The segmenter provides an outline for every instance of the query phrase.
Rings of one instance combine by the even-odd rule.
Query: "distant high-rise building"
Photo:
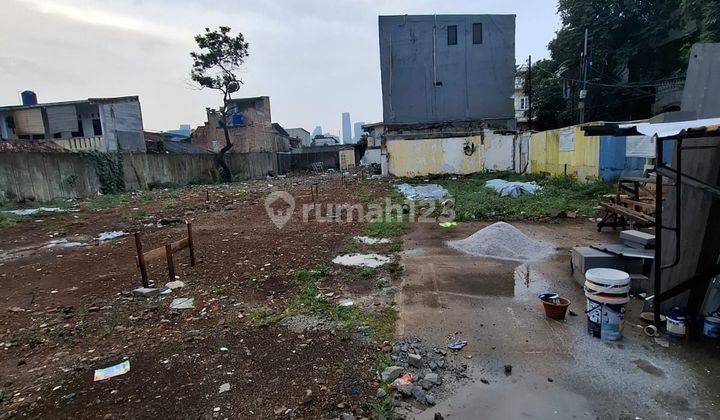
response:
[[[342,137],[343,143],[350,143],[352,139],[351,125],[350,114],[349,112],[342,112]]]
[[[355,144],[359,141],[363,131],[362,126],[366,123],[362,122],[355,122],[353,128],[353,140]]]
[[[322,135],[323,134],[322,127],[318,125],[319,126],[316,126],[312,133],[313,138],[314,137],[318,135]]]

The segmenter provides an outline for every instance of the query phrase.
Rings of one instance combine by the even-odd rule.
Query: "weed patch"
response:
[[[249,313],[252,323],[257,327],[266,326],[274,322],[276,318],[273,310],[267,307],[262,306],[260,307],[256,307],[251,309]]]
[[[612,186],[599,181],[583,183],[569,176],[551,176],[536,174],[525,174],[521,175],[507,172],[483,172],[461,179],[453,180],[445,179],[435,181],[447,188],[455,200],[456,221],[466,221],[474,219],[494,219],[513,220],[552,216],[561,211],[576,211],[582,216],[594,215],[599,196],[612,192]],[[544,188],[535,195],[523,195],[516,197],[503,197],[485,186],[485,181],[496,178],[511,181],[536,182]]]

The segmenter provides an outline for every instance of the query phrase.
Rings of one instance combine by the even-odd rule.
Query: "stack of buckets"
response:
[[[629,274],[619,270],[603,268],[589,269],[585,274],[586,281],[584,287],[587,304],[586,308],[588,333],[594,337],[615,341],[622,339],[623,321],[626,305],[629,301],[630,281]]]

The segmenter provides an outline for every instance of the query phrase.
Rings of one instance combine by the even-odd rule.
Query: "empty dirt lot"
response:
[[[343,412],[369,413],[375,398],[377,347],[372,339],[359,340],[353,335],[333,330],[295,333],[277,323],[265,322],[282,318],[295,294],[293,272],[328,265],[329,269],[321,290],[336,299],[373,290],[372,279],[360,281],[352,270],[334,267],[328,262],[362,231],[362,223],[301,223],[299,211],[281,231],[269,221],[263,201],[270,191],[285,190],[295,197],[298,207],[311,201],[310,184],[319,183],[319,202],[343,203],[384,197],[386,184],[358,182],[346,187],[335,177],[281,179],[130,194],[117,199],[102,198],[81,202],[78,211],[36,217],[3,230],[0,236],[0,304],[3,313],[0,319],[0,418],[192,418],[285,417],[292,415],[307,418],[338,416]],[[101,242],[92,238],[105,231],[141,232],[145,251],[184,236],[186,219],[192,221],[198,265],[190,267],[186,250],[174,254],[178,277],[186,286],[162,297],[140,298],[130,292],[141,284],[132,234]],[[127,359],[131,367],[127,374],[100,382],[93,382],[93,370]],[[164,260],[151,264],[149,276],[159,287],[169,280]],[[194,309],[174,310],[168,304],[177,297],[194,297]],[[49,240],[85,243],[78,247],[46,246]],[[223,384],[229,384],[230,391],[219,392]]]

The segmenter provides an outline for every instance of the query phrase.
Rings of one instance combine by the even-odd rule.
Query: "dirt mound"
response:
[[[465,239],[445,242],[449,247],[468,254],[499,259],[519,261],[533,261],[545,259],[555,253],[555,247],[551,244],[528,237],[515,227],[505,222],[497,222],[478,231]]]

